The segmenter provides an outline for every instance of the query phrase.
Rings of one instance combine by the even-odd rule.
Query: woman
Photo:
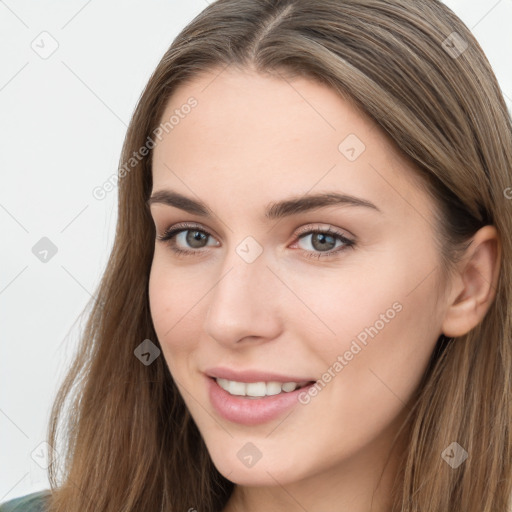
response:
[[[511,393],[512,149],[511,120],[493,72],[477,42],[462,22],[439,1],[373,0],[218,0],[206,8],[175,40],[150,79],[128,129],[119,172],[119,215],[114,247],[76,359],[54,405],[48,441],[59,455],[49,467],[53,493],[37,493],[5,505],[0,510],[98,511],[181,511],[340,510],[384,512],[506,512],[512,490]],[[66,450],[56,441],[64,434]],[[65,405],[71,408],[62,424]]]

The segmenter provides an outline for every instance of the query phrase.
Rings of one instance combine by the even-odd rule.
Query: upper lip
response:
[[[312,378],[280,374],[268,371],[252,370],[235,370],[223,367],[208,368],[204,373],[208,376],[216,378],[221,378],[234,381],[247,383],[260,382],[279,382],[283,383],[290,382],[302,383],[313,382],[317,379]]]

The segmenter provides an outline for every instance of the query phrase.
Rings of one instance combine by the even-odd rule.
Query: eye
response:
[[[208,240],[208,238],[213,236],[211,234],[195,225],[183,223],[184,224],[177,224],[171,229],[166,230],[162,235],[158,235],[157,239],[168,244],[173,252],[182,255],[198,255],[201,251],[197,250],[204,247],[203,243]],[[189,243],[193,250],[180,248],[177,244],[179,243],[182,247]]]
[[[307,253],[305,256],[309,258],[314,258],[318,259],[322,257],[334,257],[339,255],[339,253],[355,245],[355,241],[346,237],[345,235],[331,228],[323,229],[308,229],[307,228],[299,233],[299,241],[310,239],[307,244],[309,247],[305,249]],[[339,241],[338,245],[335,244]]]
[[[323,229],[317,228],[312,230],[310,226],[309,229],[305,228],[299,231],[297,243],[310,237],[308,245],[311,247],[303,249],[307,258],[334,257],[346,249],[355,245],[355,241],[346,237],[345,235],[331,228]],[[209,239],[213,239],[212,234],[194,224],[180,223],[165,231],[162,235],[157,235],[157,239],[168,244],[173,252],[179,255],[198,255],[205,251],[199,250],[208,246]],[[213,242],[212,246],[219,246],[218,242]],[[192,249],[186,249],[187,245]]]

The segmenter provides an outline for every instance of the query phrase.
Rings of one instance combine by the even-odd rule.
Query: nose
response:
[[[265,258],[261,256],[250,264],[244,261],[235,253],[231,258],[226,259],[215,285],[208,295],[210,301],[205,320],[204,328],[207,334],[219,343],[231,347],[238,346],[249,339],[263,341],[277,338],[282,328],[282,318],[280,304],[283,304],[283,285],[275,275],[268,267]]]

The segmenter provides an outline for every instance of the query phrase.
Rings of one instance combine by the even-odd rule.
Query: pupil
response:
[[[191,246],[195,247],[194,243],[196,242],[200,242],[205,239],[206,239],[206,235],[198,231],[188,231],[187,241]]]
[[[325,233],[317,233],[313,239],[313,242],[318,241],[320,242],[320,249],[323,248],[325,249],[326,239],[329,238],[332,240],[334,240],[334,238],[332,236],[324,234]],[[315,245],[314,242],[313,245]]]

